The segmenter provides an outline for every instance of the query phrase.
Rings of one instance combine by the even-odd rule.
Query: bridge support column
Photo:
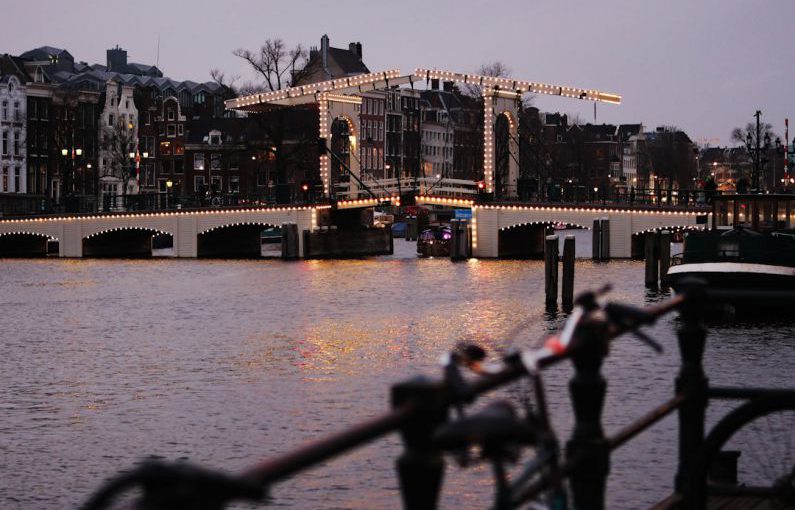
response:
[[[480,258],[497,258],[499,255],[499,210],[479,207],[473,207],[472,212],[472,251],[473,257]]]
[[[73,220],[68,220],[63,225],[63,234],[59,244],[59,256],[64,257],[69,257],[80,258],[83,256],[82,243],[82,225],[79,221]]]
[[[185,216],[180,216],[177,220],[177,228],[175,229],[173,242],[174,252],[174,256],[181,258],[196,258],[198,254],[198,243],[197,236],[198,234],[197,221],[195,217]]]

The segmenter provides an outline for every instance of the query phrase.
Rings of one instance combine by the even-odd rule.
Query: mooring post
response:
[[[654,232],[646,232],[644,242],[645,272],[645,286],[648,288],[656,288],[658,283],[658,263],[657,234]]]
[[[708,402],[707,393],[708,381],[702,365],[706,336],[706,329],[702,322],[704,308],[706,283],[697,279],[682,280],[679,291],[686,295],[686,300],[681,309],[681,325],[677,332],[681,361],[681,367],[676,381],[675,392],[686,396],[686,400],[679,409],[679,458],[674,488],[680,493],[690,483],[701,489],[695,492],[704,498],[704,480],[694,480],[690,472],[693,460],[703,441],[705,413]],[[686,508],[704,508],[695,501]]]
[[[452,219],[450,224],[451,234],[450,254],[451,260],[464,260],[467,256],[467,244],[466,232],[467,226],[465,220]]]
[[[404,510],[432,510],[436,509],[444,471],[444,460],[442,454],[432,445],[432,434],[447,418],[448,408],[443,399],[443,388],[437,383],[425,377],[420,377],[393,386],[391,394],[393,408],[408,404],[414,406],[415,411],[409,421],[402,427],[401,432],[405,448],[397,461],[397,467]]]
[[[562,272],[562,309],[567,312],[572,310],[573,306],[574,287],[575,253],[575,237],[567,234],[564,240]]]
[[[661,231],[659,238],[659,278],[662,285],[665,285],[667,274],[670,267],[671,257],[671,243],[672,235],[670,231]]]
[[[606,217],[601,219],[600,226],[600,259],[598,260],[606,261],[610,260],[610,223],[609,218]]]
[[[299,239],[298,224],[290,222],[282,224],[282,259],[297,259],[299,256]]]
[[[577,461],[571,472],[570,483],[573,499],[573,509],[603,510],[605,506],[605,492],[607,479],[610,469],[609,448],[604,435],[601,420],[607,384],[600,371],[607,350],[606,333],[601,326],[594,326],[600,329],[581,332],[580,337],[574,339],[576,347],[571,357],[576,372],[569,383],[569,389],[575,416],[575,423],[571,438],[567,443],[566,452],[567,460]]]
[[[602,253],[601,248],[601,219],[593,219],[592,240],[592,260],[600,260],[601,254]]]
[[[545,237],[545,247],[544,251],[545,261],[545,303],[547,307],[553,307],[557,305],[558,282],[558,270],[559,248],[558,235],[550,235]]]
[[[406,229],[406,235],[405,239],[408,241],[416,241],[418,236],[418,220],[417,216],[408,216],[406,219],[407,228]]]

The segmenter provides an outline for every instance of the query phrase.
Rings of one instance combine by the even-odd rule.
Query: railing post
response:
[[[424,377],[419,377],[392,387],[392,406],[396,407],[407,404],[414,406],[415,410],[411,417],[401,429],[405,450],[396,461],[404,510],[434,510],[437,504],[444,472],[444,460],[442,455],[431,443],[432,436],[437,427],[447,420],[448,407],[443,399],[443,386]]]
[[[605,495],[606,483],[610,468],[609,451],[601,423],[601,418],[607,384],[600,371],[606,352],[606,344],[600,331],[585,331],[583,338],[575,339],[577,346],[572,355],[575,374],[568,385],[575,414],[575,426],[566,449],[566,456],[569,461],[576,461],[569,480],[575,510],[601,510],[605,508]]]
[[[692,480],[690,472],[693,460],[703,441],[705,414],[707,403],[708,379],[705,374],[702,363],[705,345],[706,330],[702,323],[705,283],[697,279],[683,281],[680,290],[688,297],[681,309],[681,326],[677,331],[681,360],[681,368],[676,380],[676,394],[685,394],[686,400],[679,409],[679,458],[674,488],[680,493],[689,484],[703,485],[704,480]]]

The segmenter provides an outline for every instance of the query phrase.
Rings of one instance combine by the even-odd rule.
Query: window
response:
[[[219,175],[212,175],[211,178],[211,189],[214,191],[222,191],[223,187],[222,186],[222,177]]]
[[[3,100],[2,105],[2,120],[7,120],[8,116],[8,102]]]
[[[233,170],[237,170],[239,167],[239,157],[238,153],[234,153],[230,154],[230,169]]]
[[[114,125],[114,116],[111,112],[108,117],[108,125],[109,127],[113,127]]]
[[[21,120],[20,103],[15,101],[14,106],[14,121],[18,121],[17,122]]]
[[[8,190],[8,168],[4,167],[2,170],[2,181],[0,191],[5,192],[9,191]]]
[[[212,145],[221,145],[221,133],[217,131],[214,131],[209,133],[209,144]]]
[[[194,190],[197,191],[204,191],[205,183],[205,176],[201,175],[198,175],[194,176]]]
[[[212,153],[211,155],[210,168],[213,171],[220,171],[221,169],[221,154],[219,153]]]
[[[167,127],[167,137],[175,137],[176,135],[176,126],[173,124],[168,124]]]
[[[184,163],[182,158],[175,158],[174,161],[174,173],[178,174],[182,174],[183,173]]]
[[[194,167],[193,165],[194,170],[203,170],[205,169],[204,162],[204,154],[202,153],[195,153],[194,156]]]
[[[151,112],[145,112],[144,117],[145,121],[145,125],[150,125],[151,123]]]
[[[13,146],[15,156],[19,156],[20,154],[20,134],[17,130],[14,133],[14,148]]]
[[[20,177],[20,168],[16,167],[14,171],[14,190],[19,193],[25,191],[20,189],[21,182]]]
[[[175,113],[174,109],[170,108],[167,111],[167,120],[170,121],[174,121],[175,119]]]
[[[7,155],[8,153],[8,132],[4,130],[2,133],[2,155]]]
[[[229,192],[234,193],[238,193],[239,191],[239,176],[230,176],[229,181]]]
[[[178,136],[183,136],[184,132],[184,125],[182,124],[178,124],[177,127],[177,132]]]

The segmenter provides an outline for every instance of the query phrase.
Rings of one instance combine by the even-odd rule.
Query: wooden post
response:
[[[562,295],[562,306],[564,311],[570,311],[573,307],[574,286],[575,238],[573,235],[566,235],[564,242],[563,255]]]
[[[298,225],[295,223],[284,223],[282,226],[282,258],[287,260],[296,259],[299,257],[299,240]]]
[[[645,286],[648,288],[656,288],[658,284],[658,265],[657,234],[654,232],[646,232],[644,244],[645,268]]]
[[[665,284],[668,271],[670,267],[671,255],[671,241],[672,235],[670,231],[663,231],[660,233],[659,244],[659,276],[661,284]]]
[[[452,219],[450,224],[451,230],[451,235],[450,254],[451,260],[462,260],[467,258],[467,222],[464,220]]]
[[[545,302],[547,307],[553,307],[557,305],[558,279],[558,255],[559,251],[557,235],[545,236]]]
[[[601,252],[601,219],[593,219],[592,240],[592,260],[600,260]]]
[[[610,225],[609,218],[602,218],[600,224],[600,260],[604,261],[608,261],[610,258]]]

